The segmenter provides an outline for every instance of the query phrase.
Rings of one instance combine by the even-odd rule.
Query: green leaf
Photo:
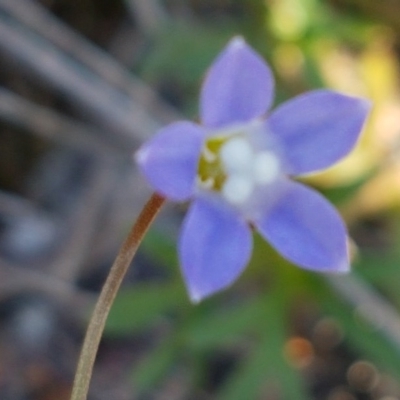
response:
[[[369,325],[358,317],[352,308],[345,304],[334,294],[327,290],[320,297],[320,305],[341,324],[344,330],[345,338],[352,347],[365,357],[376,363],[389,372],[395,377],[400,380],[400,372],[399,368],[400,362],[400,349],[390,342],[384,336],[384,332],[377,328]]]
[[[194,349],[210,348],[214,347],[230,345],[243,337],[242,335],[250,331],[254,331],[255,327],[259,320],[262,309],[261,304],[265,298],[256,297],[243,303],[220,307],[216,303],[213,310],[209,312],[194,316],[186,328],[185,335],[188,347]]]
[[[141,394],[150,390],[154,390],[154,387],[164,378],[175,363],[178,349],[176,342],[173,338],[168,338],[161,343],[149,352],[147,353],[146,358],[132,371],[132,381],[136,392]]]
[[[124,335],[147,328],[158,321],[169,312],[181,304],[185,305],[189,302],[186,299],[182,284],[179,282],[164,284],[144,283],[138,284],[129,289],[122,290],[116,299],[109,316],[105,330],[105,335]]]
[[[282,291],[276,290],[275,293],[270,293],[267,299],[264,301],[262,309],[264,315],[259,319],[260,327],[258,334],[261,338],[249,358],[242,363],[227,381],[217,397],[217,400],[237,400],[258,398],[262,393],[262,389],[267,389],[269,384],[278,385],[278,389],[285,400],[308,400],[309,398],[306,392],[299,372],[289,365],[284,356],[283,349],[287,338],[286,319],[287,321],[286,308],[286,303],[291,300],[282,295]]]
[[[154,81],[166,76],[170,77],[174,77],[182,84],[197,87],[201,78],[213,59],[226,43],[232,34],[229,27],[219,27],[215,29],[196,24],[180,21],[176,21],[163,31],[162,34],[155,38],[153,47],[142,61],[142,67],[144,78]]]
[[[154,261],[171,269],[172,266],[176,267],[179,264],[178,261],[175,241],[169,236],[162,232],[158,231],[154,229],[150,229],[150,230],[146,235],[141,245],[141,251],[149,255]]]

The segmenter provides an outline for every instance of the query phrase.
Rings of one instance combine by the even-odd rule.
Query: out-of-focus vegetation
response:
[[[42,376],[23,374],[25,385],[19,392],[13,387],[19,385],[5,373],[7,385],[0,384],[0,397],[9,400],[66,398],[80,341],[95,296],[91,292],[100,285],[125,230],[148,194],[141,178],[136,175],[129,156],[138,144],[164,123],[182,114],[196,120],[200,82],[212,60],[233,35],[241,35],[264,56],[275,72],[277,92],[275,105],[305,91],[325,87],[373,100],[373,110],[359,144],[352,154],[330,170],[305,179],[333,202],[346,220],[351,236],[352,274],[335,278],[301,270],[285,261],[257,236],[253,260],[242,277],[229,289],[195,306],[189,303],[179,271],[175,247],[178,228],[185,206],[169,207],[145,239],[139,255],[110,315],[92,386],[93,399],[142,399],[391,400],[400,399],[400,2],[387,0],[164,0],[86,1],[58,0],[35,2],[0,0],[0,48],[4,62],[0,60],[0,156],[0,193],[21,196],[16,204],[0,196],[2,231],[0,269],[7,277],[0,305],[6,310],[27,291],[35,297],[38,291],[57,305],[58,319],[68,326],[54,328],[55,313],[45,312],[44,322],[53,317],[45,332],[53,334],[52,345],[29,365],[41,365]],[[32,3],[48,10],[47,21],[63,20],[75,33],[95,41],[106,52],[99,54],[79,36],[72,38],[61,30],[32,26],[14,6]],[[25,210],[25,199],[41,211],[38,221],[11,210]],[[42,108],[32,109],[5,96],[4,87]],[[16,322],[4,311],[3,348]],[[52,398],[40,390],[48,377],[59,382]],[[11,359],[20,367],[26,353],[0,361],[0,376]],[[21,137],[27,131],[46,138],[15,143],[15,136]],[[34,232],[27,242],[34,250],[16,246],[25,233]],[[52,250],[37,258],[39,249],[55,238]],[[49,367],[55,357],[67,359],[56,372]],[[14,274],[27,284],[10,291]],[[162,100],[153,97],[146,86],[128,76],[138,78],[157,92]],[[7,263],[14,263],[19,268],[12,270]],[[5,208],[2,203],[22,208]],[[120,200],[127,191],[131,197]],[[111,384],[121,390],[111,391]]]

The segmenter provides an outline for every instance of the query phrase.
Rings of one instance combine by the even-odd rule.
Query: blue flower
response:
[[[346,228],[337,211],[317,192],[289,178],[307,174],[329,167],[349,152],[355,145],[370,108],[369,102],[326,90],[313,91],[296,97],[267,114],[273,100],[274,88],[273,76],[267,64],[242,38],[236,37],[231,40],[212,65],[202,87],[200,101],[200,124],[187,121],[176,122],[162,129],[138,150],[136,158],[142,172],[152,187],[166,198],[176,201],[193,200],[184,221],[179,242],[179,257],[183,274],[191,300],[196,302],[232,284],[242,272],[251,257],[253,227],[279,252],[290,261],[304,268],[324,272],[347,272],[349,268]]]

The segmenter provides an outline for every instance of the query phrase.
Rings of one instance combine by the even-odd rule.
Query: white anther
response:
[[[256,183],[261,184],[267,184],[272,182],[276,179],[279,174],[280,166],[278,158],[271,152],[267,151],[256,154],[253,162],[253,178]]]
[[[252,193],[254,186],[253,181],[249,179],[245,176],[235,174],[227,178],[222,188],[222,193],[226,200],[233,204],[238,205],[242,204],[249,198]]]
[[[205,146],[203,149],[203,150],[202,154],[205,160],[210,163],[215,161],[217,158],[216,154],[212,152],[209,148]]]
[[[202,180],[198,177],[198,181],[197,181],[199,186],[204,187],[202,188],[211,190],[215,182],[213,178],[211,177],[209,177],[205,180],[204,181]]]
[[[226,171],[229,172],[243,172],[250,169],[254,154],[252,147],[246,139],[240,137],[236,137],[229,140],[221,147],[220,154],[221,160]]]

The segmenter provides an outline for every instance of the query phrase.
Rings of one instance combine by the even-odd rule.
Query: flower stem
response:
[[[117,256],[111,268],[94,309],[85,337],[79,359],[72,391],[71,400],[86,400],[88,392],[94,364],[98,348],[109,312],[124,277],[137,250],[146,232],[166,199],[157,194],[153,194],[146,204],[121,247]]]

